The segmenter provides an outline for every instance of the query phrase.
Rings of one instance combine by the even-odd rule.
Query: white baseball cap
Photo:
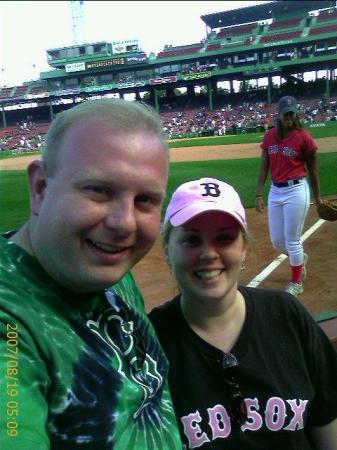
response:
[[[219,211],[231,215],[247,232],[247,226],[244,208],[238,194],[232,186],[224,182],[214,178],[205,178],[188,182],[179,186],[173,194],[167,208],[164,220],[164,224],[169,221],[173,227],[182,225],[196,216],[207,211]]]

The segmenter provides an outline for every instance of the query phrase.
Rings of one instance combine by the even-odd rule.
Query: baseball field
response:
[[[254,240],[249,245],[246,267],[241,276],[241,283],[270,287],[282,288],[287,284],[289,276],[289,264],[284,255],[279,255],[270,243],[266,213],[260,214],[254,210],[256,180],[258,171],[260,150],[259,145],[263,134],[256,133],[249,135],[243,135],[170,141],[170,173],[168,191],[168,197],[181,182],[206,176],[214,176],[229,182],[236,187],[245,205],[249,228]],[[308,274],[300,299],[313,315],[332,310],[337,311],[337,301],[335,279],[337,264],[336,256],[337,244],[336,223],[326,222],[318,218],[315,205],[311,205],[304,229],[303,237],[305,249],[309,255]],[[32,158],[39,158],[40,154],[26,155],[13,155],[3,152],[0,157],[0,232],[16,228],[25,221],[29,213],[29,202],[28,187],[25,169]],[[175,283],[162,256],[161,240],[159,237],[152,250],[134,269],[134,273],[144,293],[147,310],[173,296],[176,292]],[[336,127],[312,130],[319,148],[319,167],[322,195],[327,198],[337,198],[337,137]],[[268,190],[268,181],[265,190],[265,198]]]

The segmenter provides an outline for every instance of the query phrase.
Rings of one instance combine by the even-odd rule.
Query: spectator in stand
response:
[[[214,450],[314,450],[337,450],[337,353],[322,330],[296,298],[279,290],[249,288],[237,285],[247,251],[247,226],[244,208],[236,191],[228,184],[213,178],[203,178],[182,184],[173,194],[166,211],[163,230],[163,239],[165,256],[178,283],[180,294],[170,301],[152,311],[150,316],[170,364],[169,383],[182,439],[187,449]]]
[[[31,216],[21,229],[0,236],[0,371],[1,375],[0,392],[0,445],[2,450],[82,450],[86,449],[109,450],[182,450],[167,384],[167,361],[144,310],[144,301],[130,270],[151,248],[159,232],[161,206],[164,198],[168,171],[168,153],[161,121],[150,107],[134,102],[112,99],[87,101],[58,114],[47,135],[47,144],[42,159],[31,162],[28,171],[31,193]]]
[[[317,158],[317,146],[309,132],[303,129],[298,113],[298,107],[296,99],[290,96],[280,98],[279,105],[279,114],[276,127],[266,131],[262,144],[261,164],[258,177],[256,199],[256,210],[261,213],[265,208],[263,197],[263,188],[270,169],[272,182],[268,198],[268,218],[271,240],[275,248],[289,256],[291,275],[290,283],[286,287],[286,291],[296,296],[303,292],[303,281],[306,276],[306,264],[309,256],[304,252],[301,235],[310,204],[310,192],[306,177],[308,172],[315,200],[317,205],[321,203]]]
[[[263,119],[263,123],[265,131],[267,131],[269,127],[270,120],[269,116],[267,116]]]

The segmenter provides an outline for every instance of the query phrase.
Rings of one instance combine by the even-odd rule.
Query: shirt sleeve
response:
[[[47,369],[39,354],[36,344],[29,333],[17,319],[7,314],[0,312],[0,402],[0,441],[2,450],[16,450],[20,449],[31,450],[50,450],[50,444],[46,426],[48,413],[47,398],[47,387],[49,378]]]
[[[337,351],[321,328],[308,313],[304,310],[304,317],[308,340],[310,360],[310,366],[311,376],[315,391],[315,396],[309,409],[308,422],[308,426],[322,426],[328,424],[337,418]]]
[[[310,132],[309,132],[305,130],[303,142],[302,150],[304,153],[311,153],[316,151],[318,147],[317,146]]]

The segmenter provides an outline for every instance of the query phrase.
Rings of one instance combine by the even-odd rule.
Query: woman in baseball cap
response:
[[[270,169],[272,182],[268,197],[268,221],[271,240],[275,248],[281,252],[288,255],[291,269],[291,279],[285,288],[287,292],[297,296],[303,292],[303,282],[306,276],[306,264],[309,257],[304,251],[301,239],[301,235],[310,204],[310,192],[308,183],[306,178],[308,173],[317,208],[321,203],[317,158],[317,146],[309,132],[303,128],[299,117],[297,100],[291,96],[284,96],[279,100],[277,126],[269,129],[265,134],[261,145],[262,151],[260,168],[258,177],[256,199],[256,210],[261,213],[265,208],[263,196],[263,189]]]
[[[184,183],[175,190],[166,210],[163,229],[163,242],[166,259],[181,291],[175,298],[151,311],[150,317],[170,364],[169,377],[170,389],[183,443],[187,449],[217,450],[230,449],[251,450],[255,449],[292,450],[337,450],[337,353],[324,333],[296,298],[281,290],[259,289],[239,286],[239,277],[245,261],[247,246],[247,225],[245,211],[239,196],[233,187],[222,180],[206,177]]]

